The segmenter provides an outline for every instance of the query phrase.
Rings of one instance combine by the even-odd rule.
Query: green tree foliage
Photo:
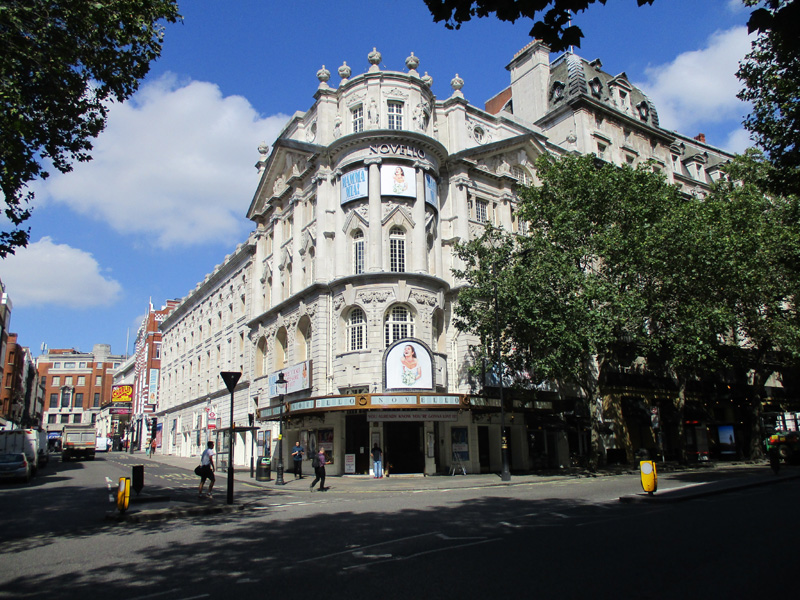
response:
[[[737,75],[746,87],[737,95],[741,99],[752,103],[752,113],[746,117],[744,124],[758,146],[764,150],[775,167],[766,183],[769,189],[776,194],[800,194],[800,36],[797,31],[797,24],[800,20],[800,3],[777,0],[769,0],[766,8],[760,8],[755,11],[750,21],[750,30],[760,32],[750,52],[741,64]]]
[[[733,366],[754,374],[753,423],[757,424],[762,399],[760,393],[769,375],[793,365],[800,357],[800,319],[797,312],[797,295],[800,288],[800,207],[797,197],[764,196],[762,185],[774,168],[755,150],[728,165],[729,180],[720,181],[707,197],[684,196],[660,174],[644,166],[619,168],[588,156],[542,157],[537,163],[538,187],[519,190],[519,215],[528,226],[527,235],[513,235],[488,226],[482,236],[455,249],[465,268],[453,272],[469,286],[460,291],[455,326],[479,337],[478,353],[492,362],[496,355],[493,298],[496,292],[501,326],[501,361],[510,374],[527,372],[535,383],[549,381],[580,388],[596,418],[600,399],[600,376],[604,368],[629,365],[636,356],[646,358],[649,370],[671,376],[678,391],[674,401],[679,414],[683,411],[688,382]],[[603,455],[596,426],[592,438],[595,463]],[[754,430],[752,452],[758,452],[759,432]]]
[[[48,177],[48,164],[61,172],[69,172],[73,161],[89,161],[92,141],[104,128],[110,101],[124,101],[132,95],[162,49],[163,22],[175,22],[180,18],[175,0],[49,0],[7,1],[0,3],[0,114],[0,187],[6,204],[5,215],[12,227],[0,233],[0,258],[27,244],[30,231],[21,227],[30,216],[33,194],[27,187],[34,179]]]
[[[462,23],[470,21],[474,17],[486,17],[494,14],[498,19],[514,23],[521,18],[526,18],[534,21],[530,36],[544,41],[555,52],[566,50],[571,44],[580,48],[580,40],[584,37],[580,28],[571,24],[572,15],[583,11],[596,2],[605,5],[607,0],[425,0],[426,5],[432,14],[435,22],[443,21],[448,29],[459,29]],[[652,4],[654,0],[637,0],[638,5]],[[542,13],[541,19],[536,19]]]

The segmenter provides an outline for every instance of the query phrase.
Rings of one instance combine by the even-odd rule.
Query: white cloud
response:
[[[743,128],[736,129],[730,133],[724,146],[728,151],[739,154],[743,154],[745,150],[755,146],[754,142],[751,140],[749,132]]]
[[[689,131],[700,125],[720,122],[731,119],[741,120],[742,115],[748,113],[747,105],[735,97],[742,86],[736,75],[739,63],[749,51],[751,38],[746,27],[738,27],[725,31],[714,32],[705,48],[680,54],[670,63],[646,68],[647,81],[635,84],[646,92],[657,108],[661,127],[670,130]]]
[[[44,237],[39,241],[17,250],[16,254],[7,256],[2,262],[2,278],[15,307],[30,307],[51,305],[74,308],[81,308],[112,305],[120,296],[122,289],[118,282],[103,275],[97,262],[91,254],[64,244],[57,244],[49,237]]]
[[[107,128],[96,141],[91,162],[78,164],[72,173],[54,175],[42,184],[46,199],[67,204],[74,210],[106,222],[121,234],[143,235],[144,241],[163,248],[221,242],[229,244],[240,239],[248,225],[243,218],[257,185],[255,164],[258,144],[274,140],[288,119],[284,114],[261,118],[245,98],[238,96],[223,97],[215,84],[195,81],[180,84],[170,74],[144,86],[129,102],[112,107]]]

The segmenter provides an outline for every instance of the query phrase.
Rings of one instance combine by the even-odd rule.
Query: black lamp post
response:
[[[280,417],[278,443],[278,463],[277,470],[276,485],[285,485],[284,476],[283,451],[284,411],[284,406],[285,394],[287,382],[284,377],[284,373],[280,372],[276,383],[279,393]]]
[[[225,384],[231,395],[230,412],[229,456],[228,463],[227,494],[227,504],[233,504],[234,490],[234,466],[233,462],[234,452],[235,428],[234,423],[234,393],[235,387],[242,374],[241,372],[220,372],[221,376]]]

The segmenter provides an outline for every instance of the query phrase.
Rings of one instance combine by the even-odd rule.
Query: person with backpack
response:
[[[318,481],[320,482],[320,491],[326,491],[325,484],[326,473],[325,469],[325,465],[331,463],[327,459],[325,452],[321,447],[312,459],[312,466],[314,469],[315,477],[310,486],[311,493],[313,492],[315,486]]]

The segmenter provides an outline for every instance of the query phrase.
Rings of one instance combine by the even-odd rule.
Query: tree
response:
[[[567,156],[557,159],[542,157],[536,164],[541,186],[519,190],[519,216],[529,224],[528,235],[516,236],[488,227],[482,237],[457,247],[457,253],[465,267],[453,273],[469,285],[459,292],[456,326],[477,336],[481,343],[479,353],[491,360],[494,355],[493,310],[486,304],[497,286],[498,308],[502,318],[501,363],[511,372],[528,372],[534,383],[549,381],[579,388],[592,416],[592,465],[596,465],[604,458],[600,439],[601,373],[607,368],[631,363],[630,351],[647,342],[649,313],[657,301],[668,307],[667,289],[660,281],[665,270],[655,257],[654,247],[668,239],[669,217],[682,202],[678,189],[667,184],[664,176],[644,167],[633,169],[600,162],[592,156]],[[677,242],[671,241],[673,253]]]
[[[529,36],[542,40],[555,52],[566,50],[571,44],[580,48],[580,40],[584,37],[580,28],[571,24],[572,15],[587,9],[596,2],[604,5],[607,0],[425,0],[426,5],[432,14],[435,22],[443,21],[448,29],[459,29],[462,23],[470,21],[474,17],[486,17],[494,13],[499,20],[513,22],[521,18],[534,19],[534,23]],[[637,0],[638,5],[652,4],[654,0]],[[541,19],[537,20],[538,13],[544,13]]]
[[[798,310],[798,295],[800,291],[800,197],[764,194],[765,181],[775,181],[775,168],[759,151],[751,149],[742,156],[738,156],[726,168],[728,179],[717,184],[705,204],[712,213],[716,237],[725,240],[725,256],[719,261],[729,265],[726,275],[726,301],[734,318],[733,344],[746,350],[740,353],[741,369],[751,374],[754,395],[751,406],[751,456],[762,454],[761,412],[765,399],[765,385],[772,374],[795,370],[800,362],[800,314]]]
[[[800,3],[777,0],[768,0],[766,8],[756,9],[750,20],[750,30],[760,32],[750,52],[740,66],[737,76],[745,86],[737,97],[752,103],[752,111],[744,121],[745,128],[750,131],[756,144],[766,152],[774,167],[766,183],[767,188],[776,195],[800,194],[800,92],[800,37],[797,32],[796,23],[800,21]],[[754,4],[754,0],[750,0],[747,4]]]
[[[161,54],[164,21],[173,23],[180,19],[176,0],[35,0],[30,2],[6,1],[0,7],[0,118],[0,188],[6,204],[5,214],[12,227],[0,233],[0,258],[27,244],[30,231],[21,227],[31,214],[34,193],[27,188],[33,180],[48,178],[47,164],[61,172],[70,172],[73,162],[91,160],[92,141],[105,127],[109,103],[125,101],[137,90],[140,80],[147,74],[151,62]]]
[[[580,40],[584,37],[580,27],[571,24],[572,16],[587,9],[594,3],[605,5],[607,0],[424,0],[436,23],[445,21],[445,28],[459,29],[462,23],[470,21],[474,17],[482,18],[494,14],[499,20],[513,23],[522,18],[532,19],[534,24],[528,35],[543,41],[555,52],[561,52],[572,46],[580,47]],[[793,0],[742,0],[748,6],[767,5],[763,7],[754,9],[748,22],[749,30],[761,32],[776,31],[787,42],[799,46],[794,25],[798,20],[798,8]],[[636,0],[639,7],[653,4],[654,0]],[[538,19],[539,13],[545,13]]]

